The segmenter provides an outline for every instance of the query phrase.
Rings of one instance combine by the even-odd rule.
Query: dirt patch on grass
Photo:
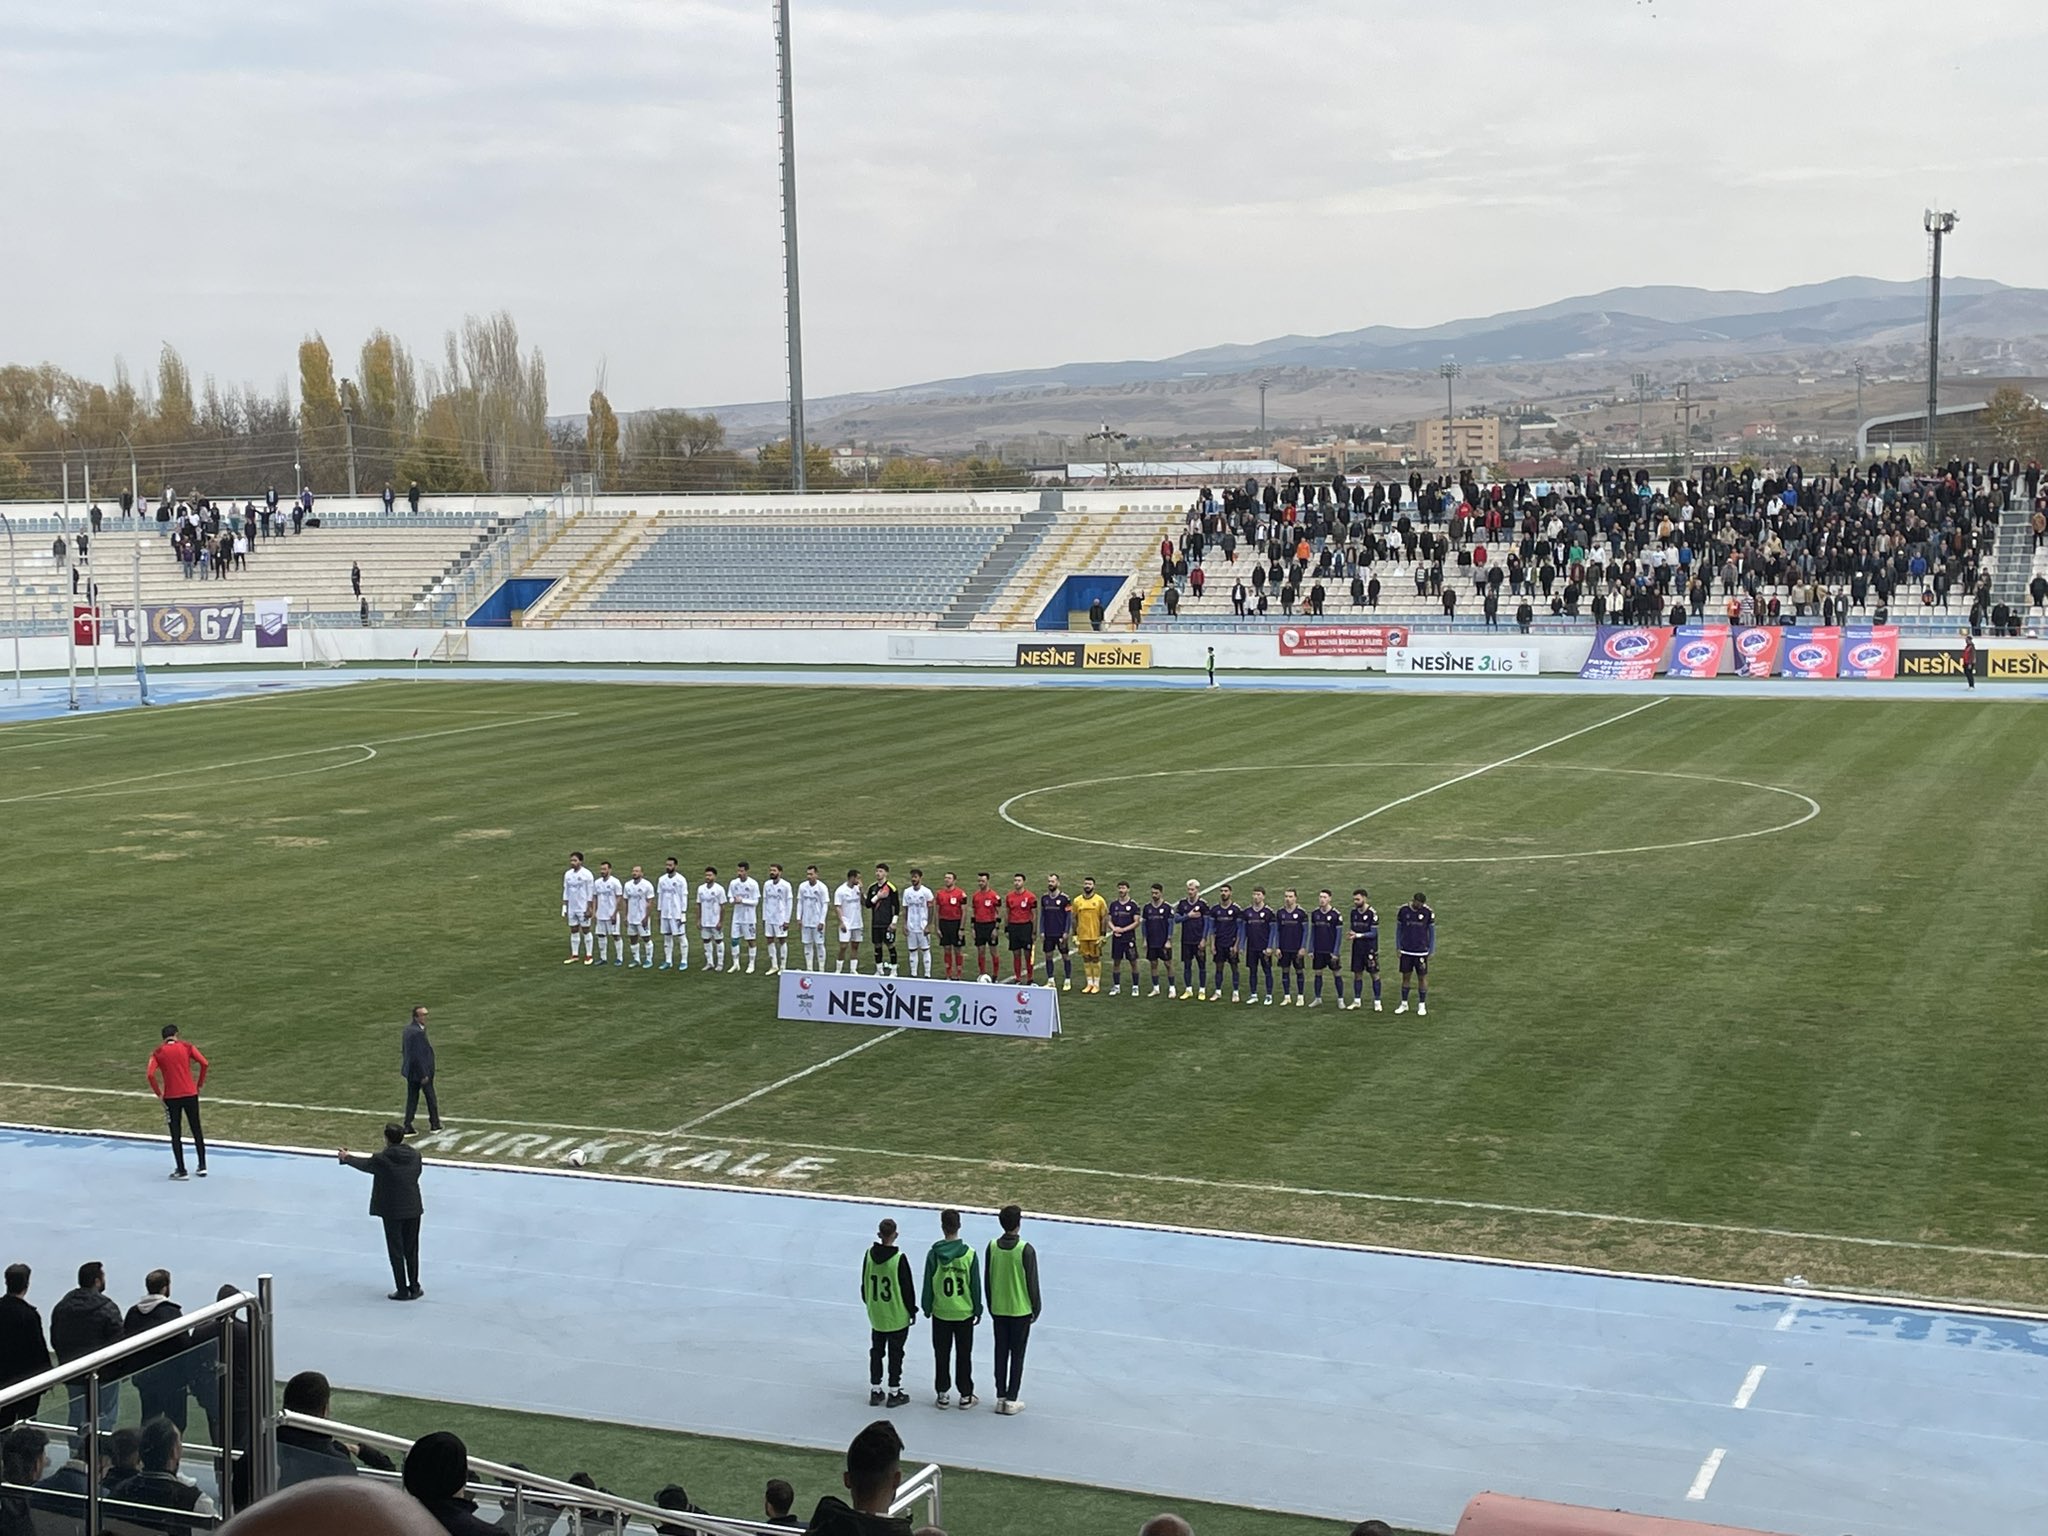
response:
[[[181,850],[159,850],[138,854],[140,860],[157,862],[179,860],[189,857],[189,852]]]
[[[473,828],[458,831],[453,834],[454,839],[460,841],[499,840],[510,839],[516,835],[512,829],[496,828]]]
[[[329,846],[330,839],[324,837],[306,836],[269,835],[255,839],[259,843],[278,848],[312,848]]]

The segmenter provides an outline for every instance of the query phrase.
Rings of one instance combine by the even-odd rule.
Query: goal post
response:
[[[308,605],[301,623],[302,641],[301,654],[302,668],[338,668],[344,666],[344,659],[330,625]]]

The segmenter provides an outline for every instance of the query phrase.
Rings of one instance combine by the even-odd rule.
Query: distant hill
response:
[[[1381,376],[1433,371],[1450,355],[1468,370],[1527,370],[1534,365],[1565,365],[1572,374],[1681,361],[1749,369],[1779,356],[1795,367],[1799,360],[1863,348],[1879,353],[1918,345],[1925,331],[1925,282],[1847,277],[1765,293],[1664,286],[1618,288],[1531,308],[1417,328],[1374,326],[1322,336],[1284,336],[1254,343],[1211,346],[1162,359],[1083,362],[949,378],[880,391],[810,401],[819,440],[856,433],[875,440],[953,442],[993,433],[1066,432],[1096,409],[1075,396],[1192,391],[1235,395],[1247,376],[1306,371],[1319,377],[1348,371]],[[2019,349],[2019,360],[2048,353],[2048,290],[2019,288],[1984,279],[1950,278],[1944,282],[1943,335],[1960,346],[1986,342],[2035,343]],[[745,443],[776,434],[785,407],[765,402],[717,408],[735,438]],[[968,400],[985,403],[985,411],[962,410]]]

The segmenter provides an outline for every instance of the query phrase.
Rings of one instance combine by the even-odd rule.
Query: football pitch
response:
[[[2042,713],[2022,702],[1155,692],[396,681],[0,728],[0,801],[16,875],[0,894],[9,939],[0,1118],[39,1125],[152,1129],[141,1064],[168,1020],[212,1058],[206,1128],[220,1140],[359,1147],[401,1106],[397,1034],[412,1002],[431,1006],[447,1134],[429,1154],[552,1163],[586,1142],[601,1171],[1116,1218],[1726,1279],[2048,1305],[2041,978],[2048,955]],[[1439,917],[1429,1016],[1398,1015],[1389,932],[1385,1014],[1066,994],[1061,1037],[1040,1043],[776,1021],[772,978],[565,965],[559,875],[571,848],[617,869],[818,863],[829,882],[854,865],[1031,879],[1217,884],[1369,890],[1383,918],[1422,889]]]

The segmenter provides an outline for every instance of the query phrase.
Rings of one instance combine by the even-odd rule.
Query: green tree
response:
[[[617,489],[621,477],[619,421],[603,388],[599,386],[590,396],[584,442],[601,490]]]
[[[446,394],[435,397],[422,414],[415,437],[396,467],[395,480],[403,482],[417,481],[425,493],[480,493],[491,488],[480,466],[472,462],[462,440],[462,423],[456,398]]]
[[[764,445],[759,451],[755,465],[754,480],[759,489],[766,491],[789,490],[792,484],[790,441],[785,438]],[[839,489],[843,483],[827,449],[807,443],[805,457],[807,489],[817,491]]]
[[[876,484],[883,489],[905,490],[938,488],[943,482],[939,466],[929,459],[897,455],[886,459],[876,476]]]
[[[2048,415],[2037,401],[2018,388],[2007,386],[1996,391],[1987,403],[1981,422],[1982,436],[1992,445],[1995,456],[2001,458],[2037,459],[2048,453]]]
[[[621,452],[620,488],[635,491],[713,491],[742,489],[748,481],[738,455],[726,446],[724,428],[715,416],[664,409],[628,417]]]
[[[342,403],[333,371],[331,354],[323,338],[317,332],[300,344],[298,351],[302,468],[306,482],[319,493],[338,494],[345,489],[345,451]]]

